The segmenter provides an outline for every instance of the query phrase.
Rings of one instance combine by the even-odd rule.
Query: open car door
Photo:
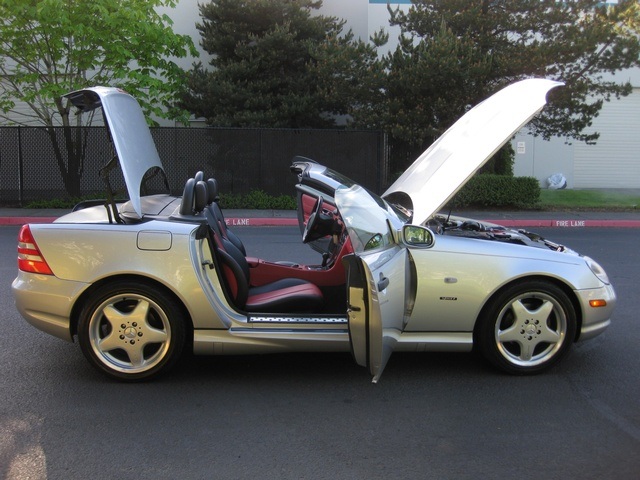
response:
[[[378,381],[394,348],[398,336],[403,330],[406,323],[405,310],[405,276],[407,260],[407,250],[401,247],[395,247],[376,254],[362,256],[354,254],[344,257],[348,280],[348,322],[351,350],[355,360],[360,365],[368,368],[373,377],[374,384]]]
[[[408,285],[412,282],[409,264],[409,254],[406,248],[396,240],[395,233],[401,226],[403,222],[385,202],[372,196],[362,187],[356,185],[348,189],[344,188],[336,190],[336,202],[348,230],[355,253],[344,257],[345,268],[347,272],[348,304],[348,319],[351,348],[354,358],[359,365],[367,367],[373,376],[373,383],[377,382],[411,313],[408,298]]]

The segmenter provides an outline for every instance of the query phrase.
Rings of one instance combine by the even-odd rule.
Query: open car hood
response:
[[[473,108],[464,115],[435,142],[388,188],[382,197],[393,203],[399,203],[413,210],[413,224],[423,223],[446,204],[480,167],[486,163],[501,147],[545,105],[548,91],[564,83],[543,79],[528,79],[509,85]],[[410,196],[412,205],[407,205],[401,199]]]
[[[154,142],[142,111],[137,101],[130,95],[118,88],[104,87],[93,87],[69,93],[65,97],[82,112],[87,112],[102,106],[104,118],[110,132],[127,188],[131,204],[137,215],[141,218],[143,214],[141,204],[141,190],[144,180],[151,175],[160,172],[164,175],[164,171]]]

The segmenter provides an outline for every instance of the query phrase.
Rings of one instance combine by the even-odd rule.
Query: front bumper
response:
[[[73,304],[80,294],[88,285],[84,283],[64,280],[59,279],[53,276],[19,272],[18,277],[12,282],[12,289],[17,309],[26,321],[38,329],[67,341],[73,341],[70,319]]]
[[[578,296],[583,312],[583,319],[581,329],[578,338],[579,341],[590,339],[602,333],[611,324],[611,317],[617,302],[617,298],[614,290],[611,285],[604,285],[603,287],[595,289],[580,290],[574,291]],[[606,306],[602,307],[590,307],[589,300],[601,299],[606,301]]]

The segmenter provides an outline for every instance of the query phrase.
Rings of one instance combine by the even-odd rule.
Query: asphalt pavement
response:
[[[554,211],[480,210],[464,210],[451,212],[451,214],[495,223],[508,227],[565,227],[569,228],[592,227],[640,228],[640,209],[627,211],[593,210],[586,211],[580,210]],[[292,226],[297,225],[296,212],[292,210],[225,210],[225,216],[228,224],[235,226]],[[21,225],[27,223],[50,223],[61,216],[69,212],[69,210],[61,209],[0,208],[0,225]]]

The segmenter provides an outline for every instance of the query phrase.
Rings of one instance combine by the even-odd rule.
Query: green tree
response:
[[[552,91],[550,104],[532,124],[533,132],[546,138],[556,135],[587,142],[596,142],[598,133],[583,133],[598,114],[604,102],[630,94],[631,86],[628,82],[612,79],[612,75],[621,70],[638,66],[640,49],[638,32],[639,6],[637,0],[620,0],[617,5],[607,5],[599,0],[414,0],[409,10],[391,9],[391,24],[400,26],[402,34],[398,48],[384,57],[386,71],[384,104],[380,105],[375,115],[355,116],[356,124],[383,127],[398,142],[418,151],[428,145],[469,108],[507,84],[528,77],[544,77],[563,81],[567,86]]]
[[[65,182],[66,191],[73,196],[78,196],[85,154],[84,142],[81,129],[70,127],[81,126],[82,116],[71,116],[71,106],[60,97],[65,93],[93,85],[119,86],[136,97],[148,115],[173,118],[188,115],[174,108],[177,93],[183,88],[184,72],[170,59],[198,54],[190,37],[176,34],[171,29],[172,22],[167,16],[158,14],[155,8],[163,6],[175,7],[176,0],[0,0],[0,118],[4,124],[37,125],[45,127],[51,139],[59,169]],[[55,126],[65,127],[61,136],[56,136]]]
[[[205,118],[208,124],[217,126],[286,127],[329,127],[335,125],[336,116],[349,113],[349,105],[361,101],[360,96],[371,84],[362,76],[377,65],[375,46],[354,39],[351,32],[343,33],[344,21],[314,13],[323,3],[316,0],[213,0],[207,4],[200,5],[202,23],[197,24],[203,49],[212,55],[209,71],[201,64],[196,64],[188,76],[189,89],[181,104],[197,116]]]

